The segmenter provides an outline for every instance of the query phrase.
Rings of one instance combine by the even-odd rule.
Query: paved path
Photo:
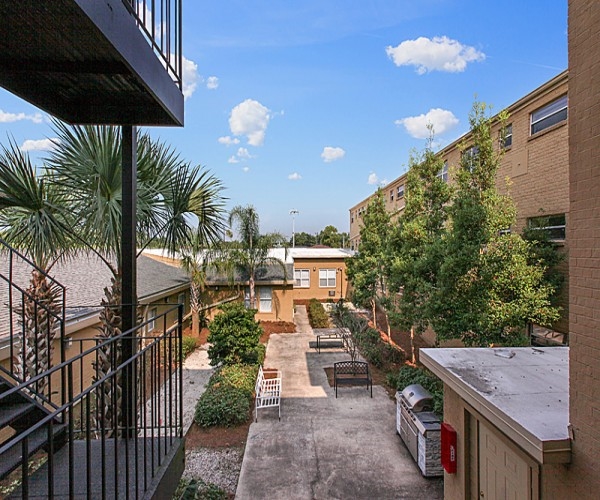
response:
[[[280,423],[277,418],[277,409],[260,409],[257,422],[251,425],[236,494],[237,500],[348,499],[443,499],[443,483],[441,479],[427,479],[422,477],[417,466],[396,433],[395,418],[396,405],[381,386],[374,386],[372,400],[364,387],[341,387],[336,400],[333,389],[329,386],[324,368],[333,366],[334,361],[348,360],[348,355],[340,349],[326,349],[319,354],[308,346],[309,341],[316,340],[308,323],[305,307],[298,306],[295,318],[297,333],[271,335],[267,350],[265,366],[281,368],[283,380],[282,417]]]

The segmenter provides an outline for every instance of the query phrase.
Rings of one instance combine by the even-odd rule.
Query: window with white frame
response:
[[[259,287],[258,290],[259,307],[258,308],[259,312],[272,312],[272,287]]]
[[[310,269],[295,269],[294,272],[295,287],[300,288],[310,288]]]
[[[394,198],[394,190],[392,190],[394,189],[390,190],[390,202],[393,202]]]
[[[319,269],[319,288],[336,288],[336,269]]]
[[[568,104],[567,95],[564,95],[546,105],[531,113],[531,136],[558,123],[567,119],[568,111]]]
[[[156,307],[149,309],[148,316],[147,332],[153,331],[156,327],[156,318],[158,314],[157,308]]]
[[[550,215],[531,218],[528,219],[528,227],[533,230],[544,231],[550,240],[564,240],[566,236],[566,221],[565,214],[556,214],[554,215]]]
[[[437,175],[437,177],[447,183],[448,181],[448,162],[446,161],[445,160],[443,166]]]
[[[512,146],[512,124],[509,124],[502,128],[500,132],[500,140],[499,138],[500,147],[504,149],[508,148]]]
[[[472,146],[464,151],[462,155],[462,163],[463,167],[468,169],[472,173],[476,165],[478,160],[479,152],[479,146]]]
[[[402,184],[397,188],[397,198],[399,199],[403,197],[404,197],[405,190],[405,186],[406,185]]]

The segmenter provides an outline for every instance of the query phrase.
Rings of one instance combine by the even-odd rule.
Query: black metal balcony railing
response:
[[[162,327],[162,333],[154,337],[137,336],[145,330],[148,322],[103,342],[93,339],[79,340],[82,352],[48,370],[0,394],[0,407],[8,406],[18,394],[32,394],[43,379],[57,379],[66,382],[66,397],[53,394],[52,400],[45,403],[48,414],[0,445],[0,460],[14,454],[29,458],[20,460],[20,471],[15,471],[17,488],[10,494],[10,498],[37,496],[52,498],[61,496],[96,498],[141,498],[150,489],[154,488],[162,467],[169,462],[181,447],[183,437],[182,378],[182,305],[177,305],[152,320]],[[94,371],[89,384],[89,373],[99,359],[100,351],[111,353],[112,369],[100,376]],[[134,341],[138,350],[131,358],[119,363],[118,354],[123,343]],[[130,387],[133,402],[131,415],[126,414],[130,406],[122,404],[121,397],[123,387]],[[167,325],[167,316],[175,310],[179,313],[176,325]],[[44,438],[44,446],[38,443],[40,433]],[[83,350],[90,341],[94,346]]]
[[[182,44],[182,0],[123,0],[124,4],[135,18],[140,29],[167,70],[181,90],[182,86],[183,63]]]

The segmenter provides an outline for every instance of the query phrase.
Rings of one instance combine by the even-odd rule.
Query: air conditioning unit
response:
[[[329,297],[335,297],[335,292],[334,290],[330,290],[328,293]]]

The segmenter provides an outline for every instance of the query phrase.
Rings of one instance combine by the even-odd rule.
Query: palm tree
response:
[[[287,272],[285,262],[278,258],[269,255],[270,249],[276,246],[283,246],[287,255],[286,238],[278,233],[272,233],[261,235],[259,231],[259,216],[256,210],[252,205],[242,206],[233,207],[229,215],[229,226],[236,225],[240,240],[234,243],[228,251],[228,258],[235,269],[248,276],[249,286],[249,299],[251,308],[256,309],[255,282],[258,269],[271,265],[277,265],[283,270],[284,280],[287,280]]]
[[[77,221],[77,231],[85,245],[97,253],[112,272],[111,284],[104,289],[98,339],[104,341],[122,333],[122,323],[119,308],[121,304],[121,278],[122,274],[121,251],[122,183],[121,136],[117,127],[103,126],[68,126],[55,120],[54,127],[60,143],[47,160],[55,175],[55,180],[70,204],[70,209]],[[191,241],[193,232],[200,232],[207,241],[216,238],[223,231],[223,200],[220,196],[221,182],[198,166],[193,167],[181,160],[171,148],[142,134],[137,141],[137,232],[142,248],[159,236],[166,244],[169,251],[174,254],[180,245],[185,246]],[[119,352],[113,352],[111,345],[105,345],[96,364],[96,377],[103,378],[119,363]],[[107,428],[115,421],[112,408],[121,408],[107,384],[103,414]],[[193,228],[194,218],[197,222],[197,228]],[[117,386],[116,399],[120,398]]]
[[[24,294],[23,300],[17,311],[23,332],[22,345],[15,364],[15,376],[24,381],[51,368],[54,340],[58,332],[62,315],[62,294],[56,283],[46,277],[57,261],[72,244],[69,234],[72,223],[68,211],[64,209],[64,200],[47,172],[37,173],[27,154],[19,150],[15,143],[11,141],[8,147],[3,146],[0,155],[0,232],[5,241],[14,248],[27,255],[36,267],[32,269],[30,283]],[[36,386],[37,393],[43,394],[47,381],[43,377]]]

